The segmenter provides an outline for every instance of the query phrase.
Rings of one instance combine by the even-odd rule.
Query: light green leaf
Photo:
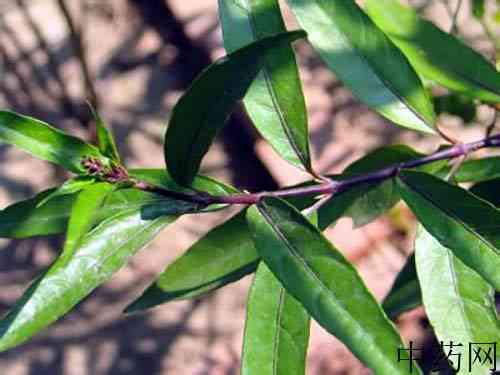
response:
[[[96,130],[99,150],[105,155],[114,161],[120,164],[120,157],[115,141],[114,137],[111,131],[103,120],[100,116],[91,105],[90,107],[95,120]]]
[[[108,183],[101,182],[84,188],[78,195],[72,207],[65,241],[63,251],[60,257],[69,261],[73,254],[80,245],[83,238],[90,230],[95,222],[98,212],[107,196],[114,190],[115,186]]]
[[[66,180],[63,184],[57,188],[50,194],[49,194],[42,200],[37,204],[37,208],[45,204],[50,200],[63,195],[68,195],[76,193],[80,191],[90,185],[94,184],[96,180],[94,177],[86,176],[78,176],[68,180]]]
[[[247,305],[247,316],[245,326],[241,371],[242,375],[260,374],[265,375],[305,375],[305,364],[309,335],[309,329],[310,321],[309,316],[300,303],[291,296],[286,291],[268,268],[265,263],[261,262],[258,268],[251,288]]]
[[[299,38],[305,37],[305,33],[301,30],[265,38],[240,49],[218,60],[205,69],[181,98],[174,107],[165,138],[165,158],[169,172],[175,181],[184,186],[190,185],[200,166],[202,158],[208,150],[212,142],[239,100],[243,98],[248,88],[264,65],[266,57],[275,49],[283,45],[287,45]]]
[[[328,66],[344,84],[350,88],[356,97],[395,123],[411,129],[432,133],[435,120],[432,104],[417,75],[405,57],[399,50],[357,5],[354,1],[336,0],[287,0],[299,23],[308,34],[308,39]]]
[[[0,140],[16,146],[38,158],[49,161],[62,166],[71,171],[78,174],[86,174],[87,172],[82,164],[82,160],[89,157],[93,157],[97,159],[105,166],[110,166],[110,160],[101,154],[97,148],[75,137],[69,135],[43,122],[30,117],[7,111],[0,111]]]
[[[398,362],[395,354],[403,344],[395,328],[387,318],[382,309],[367,289],[354,268],[301,213],[285,202],[275,198],[265,198],[262,202],[248,210],[247,218],[258,252],[270,269],[290,294],[300,301],[311,316],[328,331],[338,338],[362,361],[377,375],[396,374],[408,374],[408,363]]]
[[[398,181],[401,195],[427,231],[443,245],[448,248],[466,265],[473,269],[489,282],[496,290],[500,290],[500,237],[500,211],[486,201],[482,200],[465,190],[430,175],[420,172],[404,171],[400,173]]]
[[[308,138],[307,113],[298,70],[293,49],[288,44],[277,47],[267,54],[262,70],[250,87],[244,99],[246,109],[253,122],[261,134],[284,159],[296,166],[311,170],[311,165]],[[219,0],[219,15],[223,32],[224,45],[228,53],[232,52],[254,41],[280,33],[286,32],[286,28],[282,18],[278,0]]]
[[[500,73],[481,55],[452,35],[443,31],[432,23],[423,19],[411,8],[403,5],[397,0],[366,0],[366,6],[367,12],[373,20],[391,39],[403,52],[415,69],[420,75],[456,92],[486,101],[495,102],[500,102]]]
[[[140,208],[133,208],[121,212],[103,221],[94,229],[83,238],[81,244],[69,260],[61,257],[31,285],[6,316],[0,322],[0,351],[4,351],[20,344],[66,313],[97,287],[108,279],[118,270],[127,263],[130,257],[154,238],[163,227],[175,220],[176,216],[165,217],[154,220],[143,220]]]
[[[415,246],[417,271],[422,291],[423,301],[428,318],[432,325],[439,341],[448,344],[452,342],[456,344],[460,343],[464,346],[453,351],[463,353],[459,374],[486,375],[490,373],[488,369],[492,365],[487,363],[483,366],[477,361],[469,370],[468,365],[470,360],[468,347],[469,343],[484,343],[493,342],[500,343],[500,322],[497,316],[493,289],[481,276],[465,265],[448,249],[444,247],[426,231],[419,226]],[[452,362],[455,358],[454,368],[458,368],[458,364],[455,357],[450,357]]]
[[[394,319],[404,312],[411,310],[421,304],[422,300],[419,282],[418,282],[415,264],[415,255],[413,252],[407,259],[405,264],[401,271],[398,274],[388,294],[384,299],[382,305],[386,313],[390,319]]]

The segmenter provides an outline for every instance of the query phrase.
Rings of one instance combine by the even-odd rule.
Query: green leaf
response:
[[[307,113],[298,70],[293,49],[288,44],[277,47],[267,54],[262,70],[250,87],[244,99],[245,106],[250,117],[261,134],[284,159],[296,166],[311,170],[311,162],[308,139]],[[219,0],[219,15],[223,32],[224,46],[228,52],[232,52],[246,45],[259,39],[287,31],[282,18],[279,4],[277,0],[258,0],[254,1],[238,0]]]
[[[472,12],[475,18],[479,19],[483,18],[483,17],[485,13],[485,0],[472,0]]]
[[[60,186],[38,203],[37,208],[45,204],[50,200],[56,197],[64,195],[68,195],[76,193],[80,191],[90,185],[94,184],[96,180],[94,177],[86,176],[77,176],[77,177],[67,180]]]
[[[287,0],[299,23],[308,34],[308,39],[328,66],[344,84],[348,86],[359,99],[395,123],[411,129],[432,133],[435,120],[432,104],[417,75],[405,57],[383,32],[379,30],[354,1],[336,0]]]
[[[152,221],[143,219],[140,208],[133,208],[119,213],[105,220],[83,238],[81,244],[69,260],[61,257],[31,285],[6,316],[0,323],[0,351],[4,351],[20,344],[66,313],[97,287],[108,279],[118,270],[127,263],[130,257],[154,238],[163,227],[175,220],[175,216],[160,218]]]
[[[398,180],[401,194],[403,198],[426,229],[444,246],[450,249],[465,264],[477,272],[489,282],[496,290],[500,290],[500,250],[500,211],[490,204],[459,187],[450,184],[430,175],[420,172],[402,171]]]
[[[367,12],[373,20],[391,39],[403,52],[420,75],[456,92],[486,101],[500,102],[500,73],[481,55],[452,35],[443,31],[432,23],[421,18],[412,8],[401,5],[398,0],[366,0],[366,6]]]
[[[55,193],[58,189],[49,189],[29,199],[15,203],[0,211],[0,237],[5,238],[24,238],[62,233],[65,231],[71,208],[76,195],[66,195],[54,197],[40,207],[40,202],[44,201],[49,196]]]
[[[478,183],[471,187],[469,191],[473,194],[482,199],[487,201],[495,206],[495,207],[500,208],[500,194],[498,193],[500,190],[500,178],[495,178],[495,179],[483,181]]]
[[[454,177],[457,182],[478,182],[492,179],[500,177],[500,157],[496,156],[478,159],[466,160],[455,174]]]
[[[465,124],[468,124],[475,120],[477,113],[476,103],[471,98],[458,94],[450,94],[441,96],[437,97],[434,97],[434,103],[435,109],[437,114],[446,113],[452,115],[457,116],[461,118]]]
[[[249,209],[247,216],[258,252],[270,269],[290,294],[300,301],[311,316],[328,331],[337,337],[362,361],[376,374],[408,374],[408,363],[398,362],[395,354],[403,344],[395,328],[387,318],[382,309],[367,289],[354,268],[301,213],[285,202],[275,198],[265,198],[261,203]]]
[[[247,306],[247,316],[245,326],[241,371],[242,375],[260,374],[265,375],[305,375],[306,357],[309,335],[309,316],[300,303],[287,292],[268,268],[265,263],[261,262],[258,268],[251,288]]]
[[[98,212],[107,196],[114,190],[115,186],[108,183],[101,182],[87,187],[78,194],[71,210],[71,215],[69,220],[67,233],[61,258],[69,260],[80,245],[83,238],[90,230],[95,222]]]
[[[199,240],[164,270],[157,279],[142,295],[126,308],[126,312],[133,312],[153,307],[159,304],[179,299],[193,298],[214,290],[238,280],[245,275],[255,271],[258,261],[258,256],[247,228],[244,211],[212,230]]]
[[[103,120],[100,116],[95,110],[92,106],[90,106],[93,116],[94,116],[97,136],[98,143],[98,147],[102,154],[108,157],[114,161],[120,164],[120,157],[115,141],[114,137],[111,131]]]
[[[419,226],[415,246],[417,271],[422,291],[423,300],[427,316],[433,327],[438,340],[446,344],[452,342],[456,344],[462,343],[464,347],[460,348],[455,347],[454,352],[459,351],[463,353],[461,370],[459,374],[469,374],[484,375],[489,374],[488,366],[482,366],[477,362],[472,366],[470,372],[467,365],[471,359],[466,346],[470,343],[500,342],[500,322],[497,316],[493,289],[482,277],[465,265],[448,249],[444,247],[426,231]],[[455,362],[455,368],[459,365]]]
[[[418,282],[415,264],[415,254],[413,253],[408,257],[404,266],[397,276],[388,294],[385,298],[382,304],[384,310],[390,319],[394,319],[404,312],[411,310],[421,304],[422,300],[419,282]]]
[[[241,100],[265,63],[266,57],[278,47],[289,44],[299,38],[305,37],[305,33],[301,30],[265,38],[238,50],[218,60],[203,71],[174,107],[165,138],[165,159],[172,178],[181,185],[189,186],[198,171],[203,157],[219,131],[239,100]]]
[[[110,164],[110,160],[101,154],[97,148],[75,137],[69,135],[43,122],[36,119],[11,112],[5,111],[0,111],[0,140],[16,146],[33,155],[38,158],[49,161],[62,166],[71,171],[78,174],[87,174],[86,170],[82,165],[82,160],[89,157],[93,157],[99,160],[103,165],[107,166]]]

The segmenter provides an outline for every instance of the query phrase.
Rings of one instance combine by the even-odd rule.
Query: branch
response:
[[[486,147],[500,147],[500,135],[495,135],[478,141],[462,144],[457,144],[445,150],[439,151],[421,158],[389,166],[379,170],[337,181],[332,180],[316,185],[292,188],[274,191],[266,192],[235,194],[223,196],[217,196],[208,194],[203,192],[183,193],[173,191],[149,184],[143,181],[135,181],[134,186],[139,189],[156,193],[166,197],[187,201],[203,205],[218,204],[236,204],[249,205],[258,203],[265,197],[276,197],[281,198],[305,196],[337,195],[359,185],[375,183],[397,176],[401,170],[413,168],[442,160],[446,160],[468,155],[473,152]]]

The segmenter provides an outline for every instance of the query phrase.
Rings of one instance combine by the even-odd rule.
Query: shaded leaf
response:
[[[71,171],[78,174],[87,174],[86,170],[82,165],[82,160],[89,157],[97,158],[103,165],[109,166],[110,160],[101,154],[97,148],[75,137],[69,135],[43,122],[36,119],[11,112],[5,111],[0,111],[0,140],[16,146],[38,158],[49,161],[62,166]]]
[[[452,342],[456,344],[461,343],[465,346],[471,343],[477,343],[500,342],[500,322],[497,316],[493,289],[481,276],[465,265],[448,249],[444,247],[426,231],[420,226],[415,242],[416,262],[418,276],[422,290],[423,301],[427,316],[432,325],[438,339],[445,344]],[[481,365],[479,360],[469,369],[466,364],[473,363],[469,351],[463,348],[462,364],[460,374],[489,374],[488,368],[492,364]],[[454,368],[459,367],[456,358],[449,358],[455,361]]]
[[[415,255],[413,252],[407,259],[404,266],[397,276],[389,292],[382,303],[384,310],[389,318],[394,320],[397,317],[404,312],[411,310],[420,305],[422,302],[420,287],[417,276],[415,264]]]
[[[496,156],[478,159],[466,160],[455,174],[454,177],[457,182],[478,182],[492,179],[500,177],[500,157]]]
[[[485,0],[472,0],[472,4],[473,8],[472,9],[474,17],[480,19],[484,16],[485,12]]]
[[[456,116],[460,117],[464,122],[466,124],[470,123],[475,120],[477,112],[476,105],[472,99],[458,94],[449,94],[433,98],[434,102],[435,108],[437,114],[446,113]]]
[[[203,71],[174,107],[165,138],[165,158],[168,169],[173,179],[181,185],[189,186],[198,171],[203,157],[208,150],[212,142],[239,100],[243,98],[248,88],[262,68],[268,54],[280,46],[289,44],[299,38],[305,37],[305,32],[297,31],[265,38],[240,49],[218,60]]]
[[[20,344],[67,312],[99,285],[106,281],[119,269],[128,262],[129,258],[154,238],[163,227],[175,220],[175,216],[150,221],[142,219],[140,209],[135,208],[124,211],[103,221],[93,230],[84,237],[81,244],[69,260],[61,257],[31,285],[6,316],[0,322],[0,351],[4,351]]]
[[[300,301],[312,317],[327,330],[341,340],[354,354],[377,374],[408,374],[408,364],[399,362],[394,354],[403,344],[395,328],[387,318],[382,309],[367,289],[354,268],[312,224],[290,205],[278,199],[266,197],[262,202],[248,210],[247,218],[258,252],[270,269],[290,294]]]
[[[255,271],[258,261],[258,256],[247,228],[244,211],[209,232],[166,268],[155,281],[142,295],[126,308],[126,312],[133,312],[153,307],[162,303],[178,299],[193,298],[226,285],[239,279],[247,274]]]
[[[367,12],[374,21],[391,39],[403,52],[419,74],[426,78],[434,81],[443,86],[468,96],[486,101],[496,102],[500,101],[500,73],[484,57],[452,35],[443,31],[432,23],[423,19],[411,8],[403,5],[397,0],[366,0],[366,6]]]
[[[411,129],[432,133],[435,120],[432,104],[417,75],[405,57],[360,8],[354,1],[336,0],[287,0],[299,23],[308,34],[308,39],[328,66],[344,84],[348,86],[359,99],[395,123]]]
[[[311,163],[308,140],[307,113],[298,70],[293,50],[289,44],[275,47],[267,56],[264,61],[263,68],[247,92],[244,101],[247,112],[255,125],[263,136],[284,159],[296,166],[311,170]],[[219,14],[223,32],[224,46],[228,52],[232,52],[250,43],[263,38],[287,31],[281,15],[280,7],[277,0],[260,0],[248,2],[244,0],[219,0]]]
[[[500,187],[500,178],[495,178],[495,179],[483,181],[476,184],[469,190],[470,192],[478,197],[487,201],[493,205],[498,208],[500,207],[500,193],[499,195]]]
[[[401,194],[403,198],[426,229],[444,246],[450,249],[465,264],[477,272],[488,281],[496,290],[500,290],[500,250],[500,211],[492,205],[461,188],[450,184],[430,175],[421,172],[403,171],[400,175],[398,180]]]
[[[245,326],[241,370],[242,375],[260,374],[265,375],[305,375],[306,355],[309,337],[309,329],[310,321],[309,316],[300,303],[291,296],[286,291],[268,268],[265,263],[261,262],[257,270],[250,292],[247,304],[247,316]]]

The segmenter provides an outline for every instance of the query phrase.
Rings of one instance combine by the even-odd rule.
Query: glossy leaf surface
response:
[[[356,97],[395,123],[411,129],[432,133],[435,119],[431,101],[425,91],[419,78],[405,57],[399,50],[357,5],[354,1],[336,0],[287,0],[299,23],[308,34],[308,39],[328,66],[344,84],[350,88]]]
[[[109,218],[100,223],[97,227],[84,237],[81,244],[69,260],[61,257],[30,286],[7,315],[0,322],[0,351],[6,350],[23,342],[70,310],[93,290],[108,279],[127,262],[132,255],[154,238],[157,233],[167,224],[174,220],[175,216],[150,221],[142,219],[141,210],[136,208],[127,210]]]
[[[151,286],[135,301],[125,311],[130,312],[146,309],[176,299],[192,298],[221,287],[239,279],[247,274],[255,271],[258,261],[258,256],[248,230],[245,219],[245,212],[242,212],[209,232],[192,246],[180,257],[170,264]]]
[[[38,207],[39,207],[45,204],[50,200],[54,198],[59,196],[68,195],[76,193],[89,186],[95,183],[95,178],[88,176],[78,176],[74,178],[67,180],[60,186],[38,203]]]
[[[247,304],[247,316],[245,326],[241,371],[242,375],[260,374],[265,375],[305,375],[306,355],[309,337],[309,329],[310,321],[309,316],[300,303],[291,296],[282,286],[264,262],[260,262],[250,292]]]
[[[434,81],[447,88],[478,99],[495,102],[500,102],[500,73],[481,55],[452,35],[443,31],[432,23],[423,19],[411,8],[403,5],[397,0],[367,0],[366,5],[367,12],[376,23],[404,53],[419,74],[426,78]]]
[[[298,71],[293,50],[288,44],[277,47],[266,56],[262,71],[251,85],[244,99],[246,109],[254,124],[263,136],[284,159],[298,167],[310,169],[311,165],[308,140],[307,114]],[[277,0],[258,0],[254,1],[238,0],[219,0],[219,14],[223,32],[224,45],[227,52],[232,52],[259,39],[287,31],[283,21],[279,4]]]
[[[422,304],[422,300],[420,286],[418,281],[415,263],[415,255],[413,252],[407,259],[404,266],[397,276],[388,294],[384,299],[382,305],[387,315],[390,319],[395,319],[402,313],[410,310]]]
[[[75,137],[69,135],[43,122],[36,119],[11,112],[5,111],[0,111],[0,141],[14,145],[38,158],[49,161],[62,166],[71,171],[78,174],[86,174],[86,170],[81,163],[83,158],[92,157],[99,159],[105,165],[109,165],[110,160],[102,155],[97,148]]]
[[[283,201],[273,198],[266,198],[257,206],[252,206],[248,211],[249,224],[258,252],[270,269],[290,294],[300,301],[312,317],[327,330],[341,340],[354,354],[377,374],[408,374],[408,364],[398,363],[394,354],[403,345],[397,332],[377,302],[364,285],[361,279],[353,267],[310,222],[295,209]]]
[[[450,184],[430,175],[421,172],[403,171],[399,177],[399,184],[401,195],[423,225],[441,244],[451,250],[466,265],[473,269],[488,281],[496,290],[500,290],[500,237],[500,211],[485,201],[478,198],[464,189]]]
[[[489,374],[488,368],[493,367],[486,362],[482,367],[480,361],[475,361],[469,371],[468,364],[473,362],[467,347],[471,343],[477,343],[500,342],[500,322],[497,316],[493,288],[477,273],[463,264],[450,250],[444,247],[423,228],[419,226],[415,246],[417,271],[422,290],[423,301],[427,316],[439,341],[449,345],[450,342],[463,344],[463,348],[455,348],[454,352],[459,351],[463,354],[459,374],[466,374],[484,375]],[[454,367],[458,368],[456,357],[449,357],[454,362]],[[445,346],[445,351],[451,349]]]
[[[305,32],[297,31],[265,38],[240,49],[218,60],[203,71],[174,107],[165,138],[165,158],[169,172],[175,181],[184,186],[189,186],[197,173],[203,157],[208,150],[214,139],[239,100],[244,97],[250,85],[262,68],[268,54],[283,45],[288,45],[296,39],[305,37]]]
[[[98,143],[98,147],[102,154],[119,163],[120,161],[120,157],[115,141],[113,134],[99,114],[91,107],[95,122],[97,138]]]

